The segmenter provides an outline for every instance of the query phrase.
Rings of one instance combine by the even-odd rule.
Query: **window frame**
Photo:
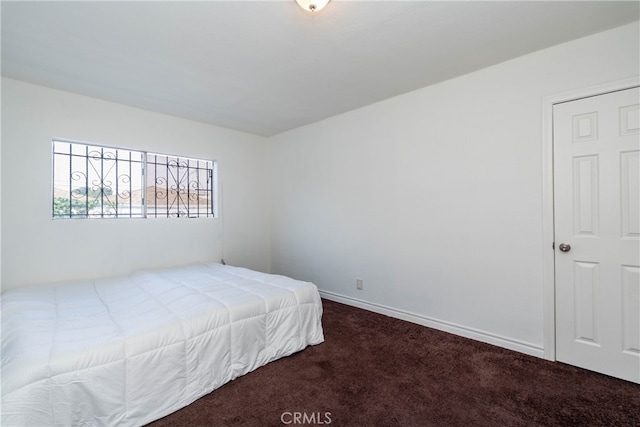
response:
[[[214,219],[219,217],[219,210],[218,164],[217,160],[183,155],[169,154],[139,149],[134,149],[62,138],[51,138],[51,219],[56,220],[97,219],[134,219],[187,218],[193,219],[208,218]],[[86,212],[79,214],[73,214],[73,197],[72,182],[74,173],[79,172],[88,181],[91,148],[103,150],[112,150],[116,152],[116,157],[105,160],[114,160],[116,164],[122,161],[130,165],[134,163],[140,163],[140,188],[130,186],[128,195],[129,199],[133,191],[140,191],[141,202],[141,213],[133,216],[131,201],[128,214],[119,214],[117,201],[123,194],[116,191],[115,213],[109,213],[104,203],[105,187],[112,191],[111,181],[108,187],[104,185],[108,176],[104,176],[104,168],[98,176],[99,186],[98,190],[100,198],[100,214],[91,214],[89,208],[89,195],[90,187],[86,183],[84,200]],[[195,188],[197,201],[192,210],[190,202],[191,198],[190,181],[188,175],[186,188],[180,187],[181,181],[175,181],[176,187],[172,195],[177,205],[177,210],[173,210],[173,204],[166,207],[166,214],[162,215],[157,208],[158,190],[152,190],[154,196],[154,215],[149,215],[149,202],[148,198],[150,173],[148,155],[164,157],[167,161],[163,166],[167,168],[166,177],[170,175],[169,164],[172,159],[177,159],[178,175],[182,166],[179,162],[187,160],[187,171],[195,168],[199,172],[205,170],[209,176],[206,183],[207,187],[204,191],[199,185]],[[69,174],[68,178],[69,182],[69,214],[56,215],[56,185],[56,156],[69,156]],[[73,171],[72,156],[85,157],[86,166],[84,171]],[[133,153],[140,154],[140,160],[122,159],[117,156],[118,150]],[[56,143],[69,144],[70,154],[56,152]],[[79,155],[73,155],[74,146],[86,146],[85,154]],[[104,162],[105,154],[101,150],[101,157],[92,158]],[[200,203],[203,192],[207,204]],[[197,168],[189,166],[192,161],[197,162]],[[184,200],[186,200],[186,210],[180,211],[185,205]],[[132,176],[127,176],[128,182],[132,180]],[[110,207],[114,209],[114,204],[109,202]],[[116,181],[120,179],[116,172]],[[165,196],[169,201],[169,193]],[[187,196],[183,197],[185,189]],[[204,167],[199,166],[204,162]],[[157,180],[157,175],[152,179]]]

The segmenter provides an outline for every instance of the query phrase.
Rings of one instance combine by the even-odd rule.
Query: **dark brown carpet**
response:
[[[323,300],[325,342],[283,359],[273,362],[227,384],[183,409],[150,425],[154,427],[169,426],[294,426],[306,421],[316,421],[316,425],[351,426],[640,426],[640,386],[563,364],[550,362],[465,338],[329,301]],[[295,412],[300,413],[297,424],[293,424]]]

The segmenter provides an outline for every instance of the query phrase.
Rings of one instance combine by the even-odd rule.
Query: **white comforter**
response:
[[[281,276],[269,275],[241,268],[209,263],[177,268],[139,272],[126,277],[13,289],[2,294],[2,426],[51,425],[64,426],[141,425],[176,411],[231,380],[269,362],[323,341],[321,321],[322,305],[315,285]]]

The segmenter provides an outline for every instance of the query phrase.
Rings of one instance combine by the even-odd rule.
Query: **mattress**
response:
[[[103,426],[142,425],[174,412],[226,383],[267,363],[323,341],[321,301],[315,284],[215,263],[201,263],[177,268],[143,271],[126,276],[97,280],[26,287],[5,291],[0,297],[2,313],[2,426],[8,426]]]

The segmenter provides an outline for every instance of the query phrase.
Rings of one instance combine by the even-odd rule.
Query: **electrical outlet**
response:
[[[356,279],[356,288],[359,290],[363,290],[363,280],[361,279]]]

